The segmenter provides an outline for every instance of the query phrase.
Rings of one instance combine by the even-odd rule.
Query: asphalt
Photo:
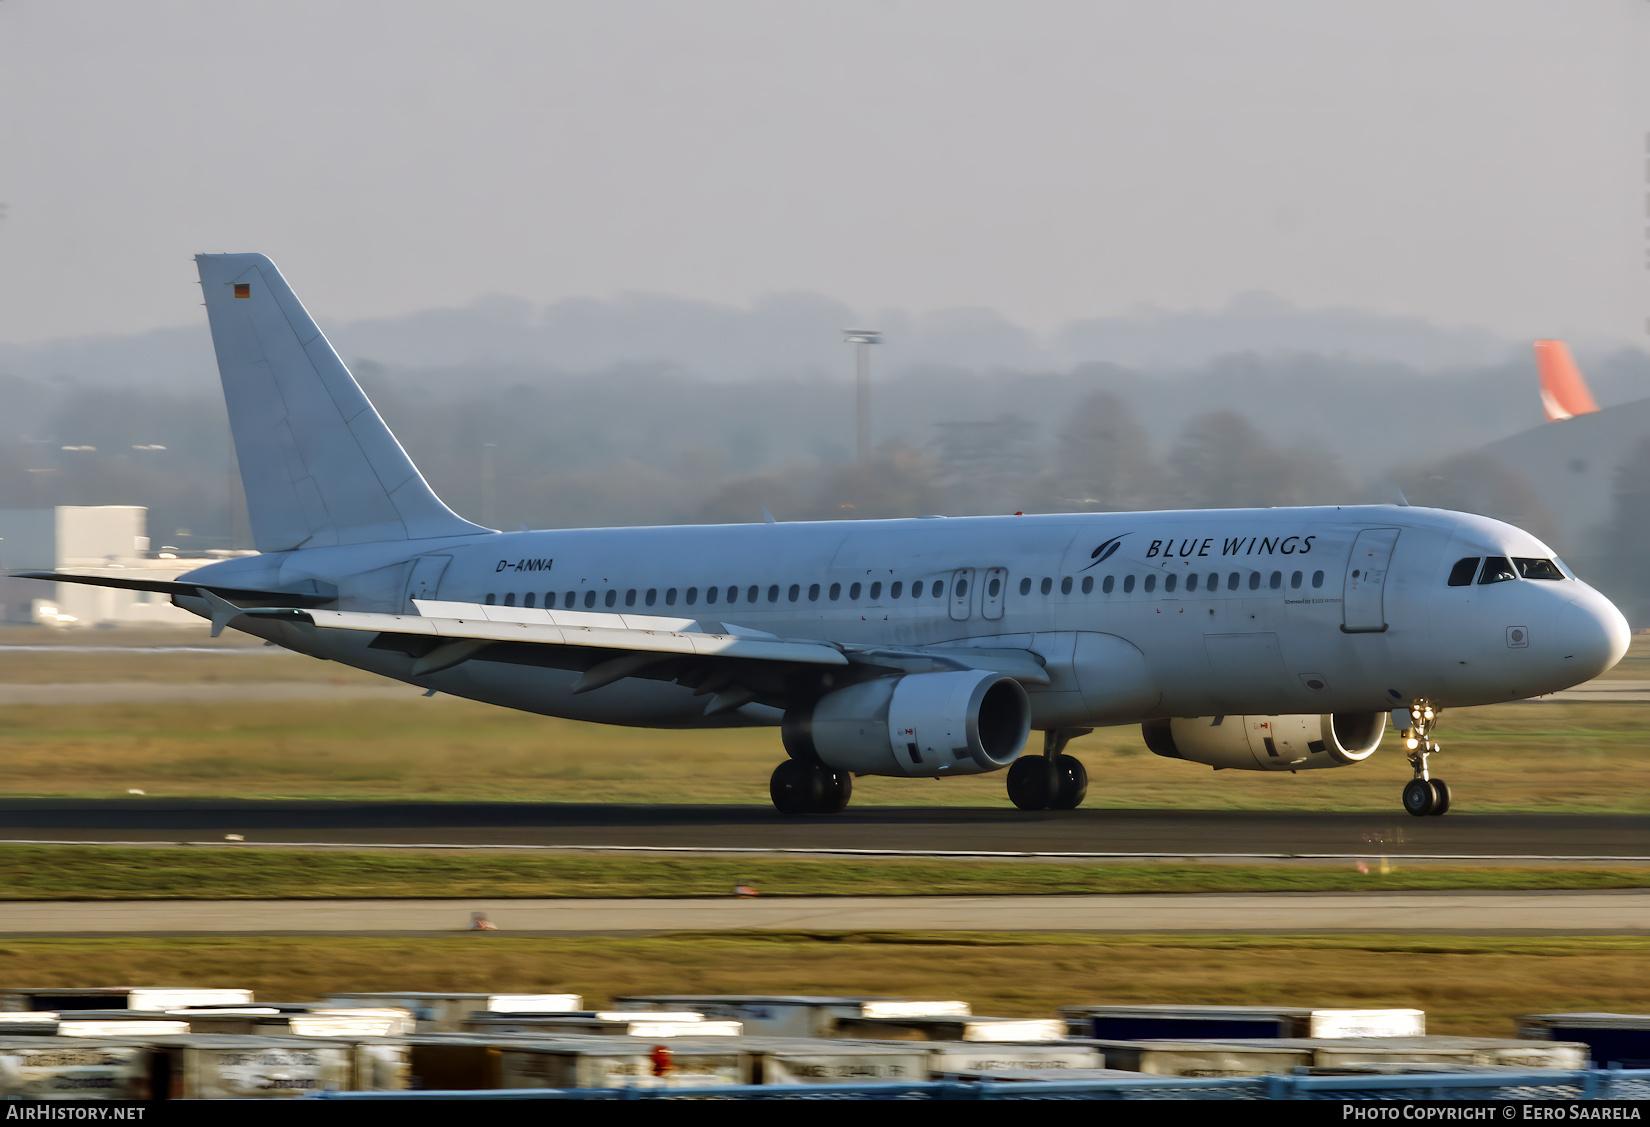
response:
[[[44,902],[6,904],[0,915],[0,936],[364,935],[369,936],[441,936],[466,930],[473,912],[483,912],[503,935],[630,935],[688,931],[976,931],[1126,933],[1290,933],[1536,935],[1639,935],[1650,933],[1650,889],[1595,892],[1378,893],[1065,896],[564,900],[399,900]]]
[[[841,815],[788,819],[763,806],[567,804],[475,802],[436,803],[188,800],[136,797],[110,800],[0,799],[0,841],[221,842],[236,834],[248,844],[655,849],[682,852],[740,850],[1090,854],[1179,856],[1521,858],[1650,858],[1650,815],[1492,814],[1457,812],[1436,818],[1413,818],[1401,812],[1343,813],[1079,809],[1075,811],[1027,813],[1007,808],[852,807]]]

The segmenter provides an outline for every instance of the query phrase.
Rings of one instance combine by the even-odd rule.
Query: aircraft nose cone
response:
[[[1589,591],[1587,595],[1571,602],[1560,615],[1557,630],[1560,654],[1567,672],[1574,670],[1574,684],[1595,677],[1614,666],[1627,651],[1631,628],[1617,608],[1600,594]]]

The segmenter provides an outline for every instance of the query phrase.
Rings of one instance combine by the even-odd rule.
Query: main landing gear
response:
[[[770,797],[775,807],[786,816],[840,813],[848,804],[852,790],[852,775],[848,772],[835,770],[818,762],[806,762],[795,759],[785,759],[775,770],[770,781]]]
[[[1077,728],[1046,731],[1042,756],[1024,755],[1014,761],[1007,773],[1007,793],[1014,805],[1023,810],[1039,810],[1044,809],[1067,810],[1076,808],[1085,799],[1088,779],[1085,769],[1079,760],[1062,752],[1071,738],[1090,733],[1092,729]]]
[[[1450,807],[1451,795],[1449,787],[1443,780],[1431,778],[1428,769],[1428,756],[1440,750],[1440,746],[1429,738],[1440,711],[1425,699],[1413,702],[1409,710],[1409,723],[1402,733],[1406,740],[1407,757],[1416,776],[1404,787],[1402,798],[1403,806],[1408,813],[1416,817],[1444,815]]]

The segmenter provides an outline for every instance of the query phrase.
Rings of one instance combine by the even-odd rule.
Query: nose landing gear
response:
[[[1405,810],[1413,816],[1441,816],[1449,810],[1451,801],[1451,790],[1443,780],[1431,778],[1428,768],[1428,756],[1442,749],[1429,738],[1440,712],[1427,699],[1413,701],[1409,710],[1408,723],[1401,733],[1405,740],[1408,760],[1414,772],[1414,778],[1403,788],[1402,801]]]

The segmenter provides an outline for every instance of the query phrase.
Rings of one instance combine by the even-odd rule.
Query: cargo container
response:
[[[1599,1067],[1618,1067],[1626,1069],[1650,1069],[1650,1015],[1586,1012],[1526,1015],[1517,1019],[1517,1034],[1520,1039],[1584,1043],[1588,1048],[1588,1057]]]
[[[1319,1009],[1300,1007],[1264,1007],[1195,1005],[1142,1004],[1065,1006],[1058,1009],[1072,1035],[1111,1039],[1169,1040],[1218,1038],[1293,1037],[1324,1038],[1363,1037],[1408,1037],[1425,1035],[1425,1011],[1413,1009]]]

